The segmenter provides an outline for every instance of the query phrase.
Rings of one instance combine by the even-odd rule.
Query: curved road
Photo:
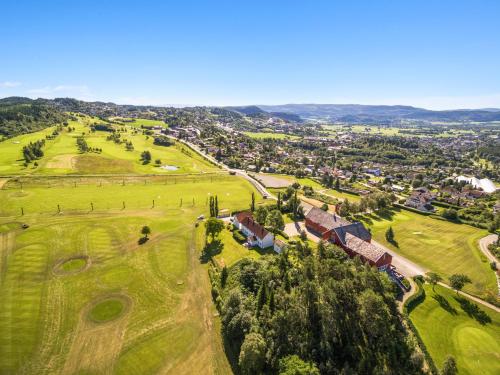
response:
[[[257,190],[264,198],[277,199],[274,195],[269,192],[260,182],[251,177],[243,170],[236,169],[232,169],[217,160],[211,156],[206,154],[195,145],[189,142],[182,140],[176,138],[171,136],[167,136],[173,139],[186,145],[206,159],[216,165],[249,181]]]

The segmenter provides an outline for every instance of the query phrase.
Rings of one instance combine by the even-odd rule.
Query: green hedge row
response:
[[[417,286],[417,292],[409,298],[405,303],[403,307],[403,312],[406,318],[409,327],[414,334],[421,349],[429,366],[431,374],[439,375],[439,371],[435,364],[435,363],[427,349],[425,344],[422,339],[417,329],[411,320],[409,316],[410,312],[417,306],[424,301],[426,296],[425,291],[423,287],[423,283],[421,278],[416,277],[414,280]]]
[[[393,206],[402,209],[420,214],[427,216],[435,213],[432,212],[427,212],[421,211],[417,209],[410,207],[408,207],[402,204],[396,203],[394,203]]]
[[[464,207],[462,207],[452,204],[442,201],[435,200],[431,203],[434,205],[440,207],[448,208],[452,208],[458,210]]]

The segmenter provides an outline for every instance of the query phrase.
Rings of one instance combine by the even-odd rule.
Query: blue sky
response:
[[[436,109],[500,107],[500,1],[419,0],[379,1],[189,1],[17,1],[4,1],[0,18],[0,97],[15,95],[35,97],[75,97],[87,100],[100,100],[137,104],[239,105],[244,104],[321,103],[404,104]]]

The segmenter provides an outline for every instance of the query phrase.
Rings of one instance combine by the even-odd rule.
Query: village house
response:
[[[351,257],[357,256],[363,261],[382,270],[388,269],[392,261],[392,256],[380,248],[371,243],[371,234],[361,223],[357,222],[352,223],[334,214],[330,214],[314,206],[306,215],[305,222],[306,228],[312,232],[317,234],[323,239],[331,242],[339,246]]]
[[[429,190],[424,187],[420,187],[413,190],[411,194],[407,199],[405,203],[405,206],[417,209],[418,210],[426,212],[434,212],[435,210],[431,203],[435,197]]]
[[[233,225],[244,234],[247,238],[247,242],[249,246],[257,246],[262,249],[273,246],[274,244],[274,235],[268,231],[261,225],[255,221],[251,213],[249,212],[241,212],[234,215],[233,220]]]

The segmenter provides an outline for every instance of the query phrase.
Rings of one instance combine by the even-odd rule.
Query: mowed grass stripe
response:
[[[428,269],[439,273],[446,281],[449,276],[456,273],[464,273],[472,279],[472,284],[466,286],[464,290],[480,296],[496,291],[496,280],[485,257],[481,255],[477,243],[480,238],[487,235],[487,231],[465,225],[456,224],[451,222],[422,215],[404,210],[394,210],[394,216],[384,218],[372,216],[364,220],[371,228],[374,238],[403,256]],[[398,247],[394,246],[386,241],[385,233],[389,226],[393,228]]]
[[[2,284],[0,292],[0,345],[2,354],[0,358],[0,369],[12,371],[23,363],[36,346],[41,329],[38,323],[44,290],[47,267],[47,247],[36,244],[18,249],[9,256],[7,268],[8,272]]]

